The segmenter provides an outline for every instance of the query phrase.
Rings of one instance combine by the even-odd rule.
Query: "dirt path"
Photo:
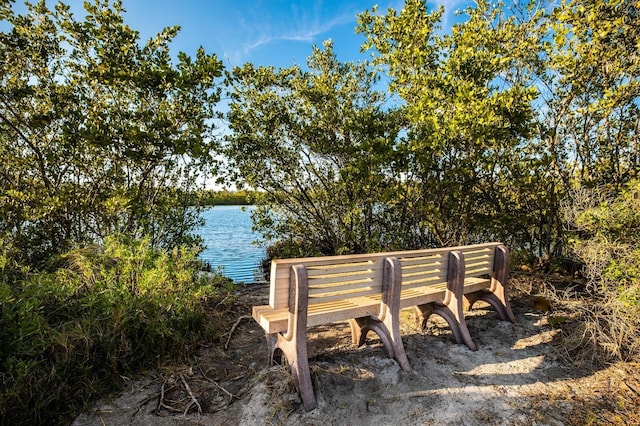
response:
[[[565,365],[555,354],[551,346],[558,333],[548,325],[545,314],[538,312],[526,300],[516,300],[514,306],[518,324],[502,323],[493,312],[485,309],[474,310],[467,318],[470,331],[480,349],[475,352],[454,343],[444,321],[430,320],[427,330],[421,330],[410,312],[403,313],[402,333],[412,372],[402,372],[394,361],[386,358],[384,350],[372,333],[366,346],[357,348],[350,343],[350,331],[347,323],[311,328],[308,339],[312,377],[318,401],[318,409],[305,412],[291,382],[287,369],[279,366],[266,367],[266,346],[261,328],[247,317],[240,320],[225,349],[226,341],[206,349],[188,365],[161,371],[129,384],[129,389],[111,402],[100,404],[92,413],[82,414],[74,425],[196,425],[371,425],[440,425],[445,424],[468,425],[548,425],[583,424],[584,403],[597,407],[609,401],[615,405],[615,395],[632,392],[634,388],[625,372],[589,373],[575,365]],[[265,303],[268,288],[258,285],[240,292],[236,318],[250,314],[251,305]],[[604,421],[615,421],[615,412]]]

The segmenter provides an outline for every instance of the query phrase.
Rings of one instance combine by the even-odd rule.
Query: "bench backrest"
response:
[[[383,257],[365,254],[350,256],[333,256],[293,259],[281,259],[272,261],[271,270],[270,305],[276,309],[288,306],[289,298],[289,286],[290,266],[300,264],[305,265],[308,275],[309,297],[309,305],[353,297],[374,295],[382,292]]]
[[[457,250],[465,255],[465,277],[475,277],[491,274],[493,266],[493,255],[495,247],[502,243],[487,243],[474,245],[420,250],[367,254],[274,260],[271,265],[270,306],[275,309],[288,307],[289,299],[289,281],[291,265],[301,264],[306,266],[309,279],[309,305],[352,297],[373,295],[382,293],[383,260],[388,257],[397,257],[402,267],[403,289],[428,285],[442,284],[447,282],[447,264],[450,252]]]
[[[404,252],[388,253],[388,255],[397,257],[400,261],[402,269],[402,290],[431,285],[446,285],[448,268],[449,252],[458,251],[464,255],[465,267],[465,278],[474,277],[480,277],[492,274],[495,248],[502,243],[487,243],[481,244]]]

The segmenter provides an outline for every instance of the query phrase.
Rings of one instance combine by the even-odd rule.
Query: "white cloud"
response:
[[[245,55],[249,55],[253,50],[262,46],[281,41],[285,41],[312,42],[317,41],[317,37],[329,31],[335,27],[351,22],[355,22],[355,12],[345,12],[336,16],[325,18],[316,10],[310,16],[306,13],[294,17],[293,22],[284,23],[275,21],[274,25],[260,29],[260,33],[256,38],[245,43],[242,50]]]
[[[334,2],[325,0],[269,1],[253,1],[235,0],[247,6],[240,11],[234,11],[236,16],[227,16],[228,21],[233,21],[233,28],[228,31],[220,44],[225,57],[233,65],[238,65],[247,61],[259,51],[264,52],[284,41],[317,44],[328,38],[340,39],[331,31],[341,26],[350,25],[350,30],[355,30],[356,15],[378,3],[380,12],[385,12],[390,6],[398,10],[404,6],[404,0],[355,0],[340,2]]]

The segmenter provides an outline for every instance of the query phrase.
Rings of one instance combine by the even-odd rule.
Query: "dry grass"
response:
[[[576,425],[640,425],[640,385],[637,372],[640,364],[636,362],[626,363],[620,362],[594,374],[589,380],[584,380],[580,387],[581,393],[573,397],[572,409],[570,414],[571,424]]]
[[[540,404],[547,405],[549,401],[563,402],[570,407],[569,425],[623,425],[640,424],[640,356],[640,315],[633,316],[629,309],[629,305],[622,302],[612,293],[600,298],[591,297],[586,280],[554,274],[548,275],[523,274],[513,277],[511,281],[516,303],[545,312],[549,324],[560,330],[559,338],[554,340],[553,346],[557,353],[568,363],[583,368],[591,373],[565,389],[558,388]]]

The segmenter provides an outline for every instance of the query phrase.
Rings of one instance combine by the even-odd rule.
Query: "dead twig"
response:
[[[185,417],[191,407],[195,404],[197,408],[199,416],[200,415],[202,414],[202,409],[199,403],[190,388],[183,375],[181,374],[180,373],[180,377],[191,399],[191,401],[187,406],[184,411],[183,417],[184,415]]]
[[[640,397],[640,392],[639,392],[625,380],[622,382],[638,397]]]
[[[222,305],[224,303],[231,297],[231,294],[227,294],[221,301],[217,303],[215,307],[216,309]]]
[[[156,408],[156,412],[159,413],[161,408],[164,408],[172,412],[182,412],[182,410],[178,409],[175,408],[166,404],[165,404],[164,400],[165,394],[165,381],[161,386],[161,390],[158,404]],[[173,386],[169,389],[170,391],[173,387]]]
[[[136,408],[134,412],[130,417],[132,417],[142,410],[143,407],[151,401],[157,398],[159,398],[160,395],[159,394],[155,394],[151,396],[147,398],[146,398],[139,403]]]
[[[198,369],[202,375],[205,379],[212,383],[222,391],[228,395],[232,400],[235,399],[239,399],[239,397],[235,395],[228,391],[217,382],[206,375],[204,371],[202,369],[197,361],[197,359],[195,359],[196,365]]]
[[[233,333],[243,319],[249,319],[253,318],[249,315],[243,315],[237,319],[228,333],[228,337],[224,347],[226,351],[227,350]]]

